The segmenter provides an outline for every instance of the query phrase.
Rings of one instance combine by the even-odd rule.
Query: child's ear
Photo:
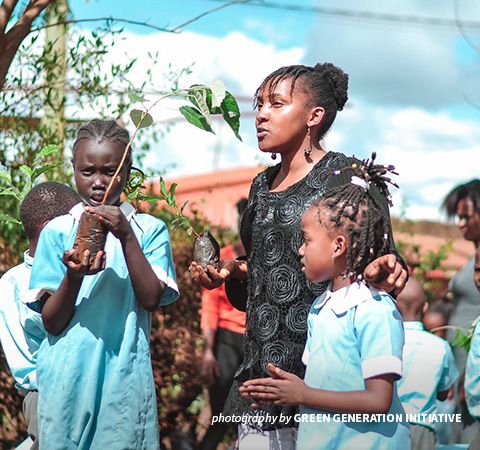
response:
[[[427,302],[425,302],[422,309],[422,315],[425,315],[427,311],[429,306]]]
[[[333,242],[333,254],[335,258],[338,258],[346,253],[348,242],[348,241],[347,237],[342,234],[338,234],[335,238]]]

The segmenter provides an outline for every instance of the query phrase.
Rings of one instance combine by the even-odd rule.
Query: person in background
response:
[[[0,279],[0,341],[8,365],[16,382],[16,387],[25,397],[23,403],[23,410],[27,425],[29,434],[33,442],[31,449],[39,449],[37,413],[38,394],[36,374],[37,355],[40,345],[47,335],[40,314],[30,309],[25,303],[26,299],[30,296],[29,289],[31,270],[40,233],[46,224],[55,217],[65,214],[76,204],[82,201],[77,193],[69,187],[60,183],[48,181],[39,184],[33,187],[23,200],[20,207],[20,217],[29,245],[29,249],[25,251],[23,262],[7,271]]]
[[[245,329],[246,313],[238,310],[231,305],[227,296],[223,285],[214,290],[202,289],[201,327],[205,342],[202,376],[209,388],[209,396],[212,416],[217,416],[222,412],[224,404],[230,390],[235,372],[243,359],[243,337]],[[199,450],[215,450],[226,432],[228,425],[219,421],[209,426],[199,446]],[[220,259],[234,259],[245,254],[245,250],[239,237],[236,242],[221,249]],[[238,230],[248,199],[243,198],[237,203],[238,219]]]
[[[401,314],[404,322],[405,336],[405,345],[403,351],[403,377],[398,383],[398,392],[400,399],[407,414],[424,414],[429,415],[437,413],[436,399],[443,401],[447,398],[449,389],[458,378],[459,374],[451,348],[445,340],[425,330],[421,320],[427,308],[425,293],[422,284],[417,279],[410,277],[404,289],[397,297],[397,307]],[[434,450],[436,445],[435,426],[428,421],[410,422],[411,440],[411,450]]]
[[[441,299],[429,304],[426,312],[423,317],[423,323],[425,330],[429,331],[438,336],[446,340],[447,329],[443,328],[448,325],[450,316],[453,308],[453,303],[452,303],[445,299]]]
[[[474,330],[470,350],[468,354],[466,365],[464,386],[465,398],[468,409],[471,415],[476,418],[478,423],[480,420],[480,328],[478,319]],[[477,249],[474,261],[474,284],[480,293],[480,249]],[[480,430],[472,440],[468,450],[480,450]]]
[[[450,301],[446,295],[440,300],[438,300],[428,305],[428,308],[423,318],[423,322],[425,330],[429,331],[445,340],[447,331],[444,327],[448,324],[450,315],[454,304]],[[448,445],[452,426],[452,422],[446,421],[432,424],[434,428],[438,444]],[[453,385],[449,390],[446,399],[442,401],[437,399],[436,404],[437,410],[439,414],[454,414],[456,406],[453,396]]]
[[[305,344],[308,312],[314,299],[327,288],[328,283],[310,283],[303,274],[298,252],[302,242],[301,217],[314,201],[323,195],[332,172],[351,165],[352,159],[340,153],[324,150],[322,141],[334,122],[338,111],[342,110],[348,99],[348,75],[330,62],[312,66],[296,65],[279,68],[265,78],[255,93],[254,104],[257,110],[256,123],[258,145],[261,151],[271,154],[273,160],[280,156],[281,162],[266,169],[253,180],[241,227],[241,237],[246,250],[246,261],[221,260],[219,271],[209,265],[206,271],[193,261],[190,268],[193,278],[210,290],[226,282],[226,292],[234,306],[247,312],[246,329],[244,341],[245,357],[235,376],[223,414],[245,417],[245,422],[239,425],[239,446],[240,450],[277,448],[282,449],[294,449],[297,425],[293,419],[298,410],[297,406],[267,405],[260,410],[251,410],[251,400],[241,396],[238,389],[245,380],[269,376],[268,363],[274,361],[278,367],[303,377],[305,370],[301,357]],[[365,278],[375,286],[391,292],[401,290],[407,277],[406,265],[396,251],[390,232],[390,253],[372,262],[365,270]],[[275,420],[267,422],[258,419],[267,414]],[[255,448],[248,443],[255,440]],[[283,415],[287,420],[279,422]]]
[[[446,211],[448,218],[458,217],[460,231],[465,239],[472,242],[475,250],[479,248],[480,242],[480,180],[476,179],[457,186],[450,191],[445,198],[442,207]],[[452,279],[449,285],[449,290],[453,297],[453,309],[449,321],[449,325],[466,329],[470,329],[472,322],[480,315],[480,295],[473,282],[473,273],[474,257],[472,251],[472,256],[465,265]],[[468,411],[462,390],[461,382],[455,385],[454,395],[457,405],[456,413],[462,414],[462,423],[453,422],[450,438],[450,443],[470,443],[474,437],[480,430],[480,423],[472,418]],[[467,355],[465,350],[461,347],[455,346],[453,349],[460,374],[464,372]],[[455,335],[454,330],[447,330],[447,339],[452,345]]]

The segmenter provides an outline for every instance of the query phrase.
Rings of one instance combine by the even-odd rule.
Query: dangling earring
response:
[[[310,133],[310,127],[308,127],[307,135],[310,141],[310,146],[304,150],[304,152],[305,156],[309,158],[311,156],[312,150],[312,145]]]
[[[276,153],[272,153],[271,155],[271,159],[274,160],[276,160],[277,156],[277,154]]]

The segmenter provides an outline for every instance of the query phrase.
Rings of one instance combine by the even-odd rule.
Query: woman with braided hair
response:
[[[330,281],[328,289],[313,302],[308,318],[308,331],[303,360],[307,367],[304,380],[269,363],[268,368],[274,377],[246,381],[240,389],[243,396],[255,399],[254,407],[266,405],[302,405],[297,445],[297,450],[368,449],[402,450],[410,448],[409,429],[401,403],[396,393],[395,381],[402,377],[402,354],[404,339],[402,319],[391,297],[384,291],[369,287],[363,280],[363,272],[368,264],[389,251],[388,233],[389,219],[383,208],[370,192],[375,186],[388,195],[384,173],[389,168],[373,165],[374,156],[371,161],[355,164],[348,185],[338,186],[328,191],[305,212],[302,221],[304,242],[299,251],[306,276],[311,283]],[[371,414],[387,414],[374,421],[370,421]],[[353,419],[338,419],[341,414],[350,414]],[[310,419],[320,417],[320,421]]]
[[[267,405],[257,410],[250,408],[251,400],[240,395],[238,388],[246,380],[270,376],[267,364],[273,362],[279,367],[302,377],[305,370],[300,358],[305,344],[308,312],[314,299],[325,290],[328,283],[310,283],[302,272],[297,252],[302,243],[301,218],[308,207],[325,192],[329,174],[350,164],[352,160],[341,153],[327,152],[322,148],[321,141],[330,128],[338,111],[342,110],[347,100],[348,76],[330,62],[312,67],[300,65],[282,67],[266,77],[255,93],[254,104],[257,109],[256,123],[258,144],[261,151],[271,153],[273,160],[280,154],[281,162],[259,174],[253,181],[240,232],[247,254],[244,261],[221,260],[218,271],[211,267],[205,271],[193,262],[190,267],[193,277],[205,287],[212,289],[224,283],[230,300],[239,309],[246,310],[247,318],[244,345],[245,354],[243,362],[237,371],[224,411],[225,415],[240,417],[239,436],[240,449],[256,449],[269,448],[290,449],[294,447],[297,425],[293,419],[298,409],[294,406]],[[365,277],[376,286],[390,291],[402,289],[407,276],[404,263],[396,254],[393,239],[389,239],[389,254],[374,261],[365,269]],[[388,206],[383,198],[387,215]]]

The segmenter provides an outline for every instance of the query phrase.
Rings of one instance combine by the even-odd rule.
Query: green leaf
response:
[[[239,133],[240,121],[240,110],[237,102],[235,98],[232,94],[227,91],[224,99],[220,107],[224,120],[226,121],[233,131],[236,137],[241,141],[243,141]]]
[[[35,160],[35,162],[36,162],[43,158],[43,157],[52,153],[58,152],[59,149],[57,145],[53,144],[52,144],[45,147],[40,151]]]
[[[164,200],[166,199],[168,195],[165,182],[163,178],[164,177],[160,177],[160,187],[161,195],[163,196],[162,200]]]
[[[16,219],[11,216],[7,214],[0,214],[0,221],[9,223],[13,223],[18,225],[22,225],[22,223]]]
[[[14,197],[18,200],[20,200],[20,199],[17,193],[11,186],[0,191],[0,195],[10,196]]]
[[[33,170],[32,174],[30,175],[32,183],[34,181],[40,176],[46,172],[54,169],[55,168],[63,166],[63,162],[57,162],[57,163],[46,165],[39,168]]]
[[[207,88],[202,89],[195,89],[189,94],[194,96],[195,101],[193,102],[199,109],[201,113],[205,118],[207,122],[211,127],[212,121],[209,108],[207,104]]]
[[[459,329],[455,329],[455,337],[453,343],[454,346],[457,346],[465,349],[467,353],[469,352],[473,335],[472,334],[468,335],[464,334]]]
[[[0,179],[1,179],[7,182],[7,183],[11,183],[12,181],[10,173],[7,171],[2,169],[1,171],[0,169]]]
[[[226,92],[226,88],[224,84],[221,80],[215,80],[210,86],[212,96],[211,99],[211,107],[214,108],[220,107],[222,103],[225,98]]]
[[[131,102],[134,103],[149,101],[144,98],[145,97],[140,96],[134,92],[127,92],[127,94]]]
[[[185,208],[189,202],[189,200],[186,200],[182,206],[181,206],[180,210],[183,214],[183,212]]]
[[[30,177],[33,173],[34,171],[33,169],[26,165],[21,165],[19,169],[24,173]]]
[[[185,117],[188,122],[197,127],[201,129],[215,134],[212,128],[207,121],[200,111],[195,108],[188,106],[182,106],[179,110],[181,114]]]
[[[187,235],[190,235],[188,236],[192,235],[193,230],[191,229],[193,228],[188,228],[186,231]]]
[[[140,129],[148,127],[153,124],[153,119],[151,115],[147,112],[136,109],[135,109],[130,112],[130,116],[133,122],[138,129]]]

